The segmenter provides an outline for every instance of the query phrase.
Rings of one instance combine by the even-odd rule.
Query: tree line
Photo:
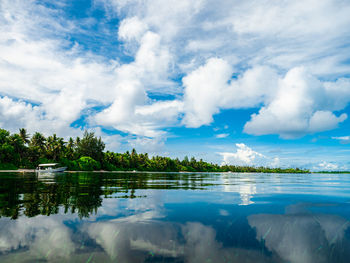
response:
[[[309,171],[296,168],[289,168],[285,169],[279,168],[226,165],[221,165],[206,162],[201,159],[198,161],[194,157],[190,158],[186,156],[183,160],[166,157],[158,156],[149,157],[147,153],[142,153],[138,154],[134,148],[131,152],[119,153],[105,151],[105,143],[92,132],[85,131],[82,138],[78,137],[74,138],[71,137],[66,141],[55,134],[45,137],[41,132],[35,132],[31,137],[25,128],[21,128],[18,133],[11,134],[10,132],[4,129],[0,129],[0,170],[9,170],[21,168],[34,169],[39,163],[46,163],[57,162],[68,168],[68,170],[77,171],[107,170],[108,171],[153,171],[176,172],[182,171],[193,172],[252,172],[275,173],[308,173]]]

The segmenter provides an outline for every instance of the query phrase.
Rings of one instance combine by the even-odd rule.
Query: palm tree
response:
[[[74,157],[75,147],[75,143],[72,137],[70,137],[67,144],[66,149],[65,157],[69,159],[73,159]]]
[[[17,165],[20,165],[22,162],[22,157],[24,156],[25,152],[25,148],[24,143],[21,137],[17,134],[14,134],[9,136],[9,145],[11,145],[13,150],[12,149],[11,158],[11,162]]]
[[[41,149],[42,150],[44,149],[45,145],[46,138],[41,133],[37,132],[32,136],[32,137],[30,142],[31,146],[37,147]]]
[[[29,137],[30,137],[25,128],[20,128],[19,131],[19,135],[22,139],[25,144],[28,144],[30,142]]]
[[[63,139],[64,138],[60,138],[55,134],[52,135],[54,136],[49,136],[47,140],[46,146],[47,150],[47,154],[49,158],[54,160],[57,161],[62,154],[62,152],[64,148],[65,143]]]
[[[72,137],[70,137],[68,143],[67,148],[72,149],[73,149],[75,145],[74,141]]]

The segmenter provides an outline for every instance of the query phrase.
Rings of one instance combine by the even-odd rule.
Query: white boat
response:
[[[36,172],[39,173],[58,173],[63,172],[68,168],[66,167],[62,167],[57,163],[49,163],[45,164],[39,164],[37,168],[36,167]]]

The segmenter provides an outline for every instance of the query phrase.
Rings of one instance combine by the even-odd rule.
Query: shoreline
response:
[[[127,171],[108,171],[104,170],[84,171],[72,171],[68,170],[64,172],[67,173],[79,173],[83,172],[102,173],[185,173],[189,174],[204,173],[214,173],[212,174],[219,173],[231,174],[238,173],[242,173],[246,174],[253,173],[259,173],[257,172],[193,172],[183,171],[175,172],[177,171],[172,172],[160,171],[137,171],[133,170]],[[263,174],[315,174],[319,173],[330,174],[345,174],[349,173],[350,175],[350,171],[321,171],[319,172],[298,173],[288,173],[278,172],[274,173],[270,172],[262,173]],[[36,169],[18,169],[16,170],[0,170],[0,173],[35,173]]]

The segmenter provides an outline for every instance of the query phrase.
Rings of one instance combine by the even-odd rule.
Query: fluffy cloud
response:
[[[265,159],[266,157],[260,153],[257,152],[253,150],[249,147],[242,143],[238,143],[236,144],[237,150],[235,153],[225,152],[219,153],[223,158],[223,162],[224,164],[243,165],[255,165],[261,163],[261,161]]]
[[[226,89],[227,82],[233,72],[229,64],[225,61],[221,59],[209,59],[207,64],[194,71],[183,79],[184,86],[186,87],[184,97],[186,114],[182,122],[188,127],[198,127],[204,124],[210,124],[213,120],[212,115],[219,112],[219,102],[222,97],[222,90]]]
[[[151,103],[146,91],[148,86],[155,86],[160,85],[166,76],[170,61],[170,55],[167,49],[162,47],[160,43],[161,41],[160,36],[149,31],[145,33],[140,42],[140,47],[137,52],[136,59],[133,63],[123,65],[116,70],[116,82],[114,98],[112,105],[97,114],[92,118],[95,124],[107,126],[129,133],[143,136],[156,137],[165,134],[159,129],[165,126],[170,125],[176,122],[181,106],[181,102],[175,101],[163,101]]]
[[[183,78],[183,83],[185,87],[184,94],[184,106],[185,116],[182,122],[188,127],[197,127],[210,124],[213,120],[213,115],[219,113],[220,109],[232,109],[255,107],[266,101],[270,101],[271,94],[276,90],[276,85],[277,75],[271,68],[258,66],[247,71],[236,79],[231,79],[234,72],[228,61],[218,58],[211,58],[206,63]]]
[[[327,171],[334,170],[339,170],[339,169],[338,165],[334,163],[330,163],[325,161],[322,162],[318,164],[319,165],[313,168],[316,170],[329,170]]]
[[[243,165],[254,166],[261,166],[276,167],[280,165],[280,158],[278,157],[272,157],[264,155],[254,150],[243,143],[237,143],[236,146],[237,149],[236,152],[219,152],[218,154],[222,156],[223,159],[222,164],[233,165],[238,165],[245,166]]]
[[[279,87],[276,95],[270,103],[260,109],[259,114],[253,114],[251,120],[247,122],[244,128],[245,132],[256,135],[273,134],[278,134],[284,138],[293,138],[302,136],[308,133],[314,133],[334,129],[342,122],[347,119],[347,115],[344,113],[337,117],[331,111],[344,107],[344,103],[330,99],[337,93],[342,92],[343,97],[349,99],[350,93],[350,89],[345,90],[342,86],[333,84],[331,89],[311,75],[307,73],[304,68],[296,68],[289,71],[283,79],[278,82]]]
[[[120,39],[125,41],[138,40],[139,40],[147,29],[147,25],[146,25],[136,17],[133,17],[129,18],[123,19],[119,27],[118,34]]]
[[[65,110],[60,111],[56,114],[54,113],[50,115],[49,113],[45,111],[43,107],[38,106],[34,106],[21,100],[17,101],[12,99],[5,96],[6,97],[0,98],[0,126],[8,129],[13,132],[18,132],[18,128],[21,127],[27,128],[30,133],[33,133],[35,131],[40,131],[45,134],[49,134],[54,132],[66,137],[71,136],[76,136],[81,135],[81,130],[69,127],[65,118],[67,116],[67,118],[71,118],[71,115],[64,115],[67,113]],[[53,122],[56,125],[52,126]],[[71,106],[67,106],[68,109]]]
[[[255,135],[278,134],[284,138],[297,138],[309,133],[314,133],[334,129],[342,122],[347,119],[347,114],[343,113],[337,116],[332,112],[344,108],[350,100],[350,81],[342,79],[335,82],[321,82],[315,77],[302,67],[292,69],[283,77],[271,68],[258,66],[248,70],[242,75],[237,78],[232,78],[233,70],[229,63],[222,59],[214,58],[208,60],[206,64],[195,70],[185,77],[183,81],[185,87],[184,94],[184,108],[185,116],[182,122],[188,127],[198,127],[202,125],[208,125],[213,122],[213,115],[219,113],[221,109],[253,108],[263,105],[258,114],[253,114],[251,120],[245,124],[244,132]]]

